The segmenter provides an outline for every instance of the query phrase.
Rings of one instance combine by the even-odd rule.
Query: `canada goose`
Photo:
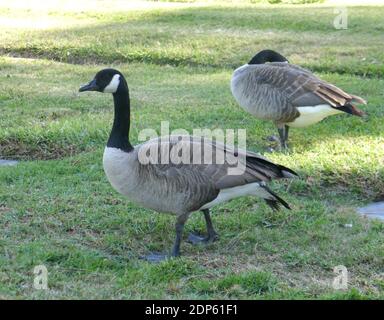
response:
[[[234,71],[231,81],[231,91],[239,105],[257,118],[265,120],[272,120],[277,125],[282,149],[286,149],[289,127],[305,127],[316,123],[328,116],[344,112],[361,117],[363,112],[355,107],[352,103],[359,103],[366,104],[365,100],[357,96],[347,93],[335,86],[320,79],[307,70],[289,63],[287,59],[275,51],[269,50],[263,50],[254,56],[249,63],[242,66]]]
[[[80,87],[79,91],[95,91],[113,94],[114,104],[114,119],[112,129],[103,156],[103,165],[106,176],[113,188],[134,202],[144,207],[160,212],[170,213],[177,216],[176,229],[176,239],[170,256],[179,256],[181,239],[184,225],[191,213],[200,210],[204,213],[208,234],[205,239],[196,235],[190,235],[190,241],[195,243],[214,241],[217,235],[213,227],[209,213],[209,209],[213,206],[240,196],[251,195],[263,198],[273,209],[277,209],[280,204],[289,209],[288,204],[265,185],[265,181],[273,179],[294,177],[295,173],[286,167],[272,163],[255,153],[239,150],[233,151],[229,146],[200,137],[188,136],[182,136],[191,146],[191,158],[204,158],[202,150],[209,146],[215,156],[220,150],[235,158],[244,158],[245,168],[243,173],[239,175],[228,175],[228,169],[234,165],[227,160],[222,164],[210,164],[172,163],[143,163],[140,157],[142,150],[149,150],[153,147],[158,150],[165,150],[169,154],[174,146],[180,143],[180,136],[169,136],[152,139],[134,147],[129,140],[130,116],[130,102],[128,86],[122,73],[114,69],[103,69],[97,73],[93,80],[87,84]],[[165,259],[168,255],[158,254],[151,254],[146,258],[150,261],[158,261]]]

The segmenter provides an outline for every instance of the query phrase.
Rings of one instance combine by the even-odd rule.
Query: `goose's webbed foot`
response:
[[[270,142],[280,143],[280,138],[274,135],[266,137],[266,140]]]
[[[198,234],[194,233],[189,234],[188,239],[189,242],[195,245],[200,244],[208,244],[213,242],[218,239],[218,235],[214,229],[213,226],[210,216],[209,211],[209,209],[205,209],[201,211],[203,212],[205,218],[208,235],[204,237]]]
[[[266,137],[266,139],[268,143],[268,145],[266,149],[266,152],[272,153],[278,151],[282,151],[282,146],[280,138],[274,135]]]
[[[152,253],[144,257],[142,257],[143,259],[149,262],[156,263],[169,259],[169,258],[178,257],[180,256],[180,245],[185,222],[188,218],[188,214],[186,214],[178,216],[177,221],[175,225],[176,233],[176,238],[172,249],[171,254],[157,253]]]
[[[218,238],[218,234],[216,233],[212,235],[204,236],[206,237],[199,235],[201,234],[194,233],[190,233],[188,237],[188,242],[189,242],[194,245],[207,244],[209,244],[217,240]]]

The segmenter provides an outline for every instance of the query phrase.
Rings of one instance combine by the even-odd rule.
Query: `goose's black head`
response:
[[[94,79],[89,82],[89,83],[84,85],[80,87],[79,92],[88,91],[96,91],[104,93],[110,93],[114,94],[128,89],[126,81],[122,73],[115,69],[107,68],[109,69],[104,69],[100,71],[95,75]]]
[[[263,50],[258,53],[252,58],[248,64],[263,64],[267,62],[288,62],[288,61],[285,57],[278,53],[272,50],[266,49],[267,50]]]

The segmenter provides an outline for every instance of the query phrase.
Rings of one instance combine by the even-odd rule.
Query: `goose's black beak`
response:
[[[94,78],[93,80],[89,82],[90,83],[84,85],[79,88],[79,92],[90,91],[98,91],[99,89],[98,84],[97,86],[96,81]]]

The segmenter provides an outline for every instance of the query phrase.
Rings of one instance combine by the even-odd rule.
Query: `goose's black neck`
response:
[[[272,50],[264,50],[260,52],[253,57],[248,64],[263,64],[267,62],[288,62],[288,60],[283,56],[276,52]]]
[[[129,152],[133,150],[133,148],[129,141],[130,115],[130,103],[128,87],[124,87],[113,94],[114,104],[114,120],[112,129],[107,143],[107,147],[118,148],[126,152]]]

